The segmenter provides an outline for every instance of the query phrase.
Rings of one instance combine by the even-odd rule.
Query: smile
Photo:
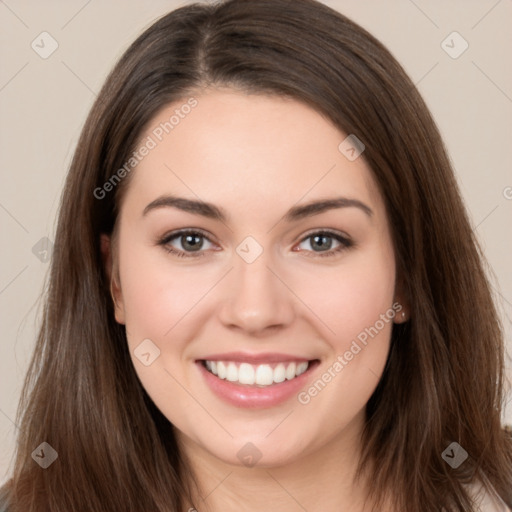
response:
[[[320,359],[309,359],[291,355],[271,353],[255,355],[238,352],[232,352],[223,354],[211,355],[195,361],[198,370],[208,388],[221,400],[237,407],[248,408],[268,408],[278,406],[294,398],[307,384],[313,377],[313,373],[320,364]]]
[[[235,383],[265,387],[284,382],[286,380],[291,380],[301,375],[306,372],[309,366],[309,361],[297,362],[285,362],[261,364],[251,364],[244,362],[241,363],[233,361],[216,361],[204,360],[204,365],[211,374],[215,375],[220,379]]]

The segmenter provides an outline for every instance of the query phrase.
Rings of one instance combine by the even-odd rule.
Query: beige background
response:
[[[0,484],[7,478],[17,428],[14,422],[17,402],[36,333],[37,303],[49,265],[34,255],[32,249],[44,236],[53,239],[55,217],[64,178],[84,119],[109,70],[131,41],[157,17],[186,2],[156,0],[149,2],[130,0],[59,0],[0,0],[0,153],[1,157],[0,218],[2,245],[0,272],[0,310],[2,341],[0,347]],[[385,44],[402,64],[419,88],[432,111],[446,142],[477,234],[488,258],[511,352],[512,276],[509,259],[512,252],[512,74],[510,64],[512,44],[512,0],[429,0],[330,0],[325,2],[365,27]],[[455,30],[469,43],[468,49],[454,60],[440,45]],[[33,40],[41,46],[39,36],[45,30],[58,42],[58,49],[45,60],[30,47]],[[452,36],[446,41],[452,53],[462,48],[463,42]],[[505,420],[512,424],[512,399]],[[45,49],[50,48],[50,39],[45,39]]]

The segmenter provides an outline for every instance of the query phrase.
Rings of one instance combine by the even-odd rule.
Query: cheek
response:
[[[125,249],[120,265],[120,273],[127,339],[131,358],[136,372],[145,390],[163,412],[173,423],[180,424],[187,415],[187,409],[190,404],[190,397],[185,390],[190,388],[189,375],[185,372],[183,363],[186,358],[187,349],[192,333],[191,325],[187,320],[206,290],[202,290],[191,281],[192,276],[175,267],[165,264],[165,257],[154,258],[155,251],[129,243]],[[149,357],[144,361],[143,355],[148,353]]]
[[[386,247],[377,251],[355,256],[335,269],[323,270],[297,284],[297,288],[307,304],[324,325],[325,337],[337,351],[344,351],[351,341],[378,322],[378,329],[383,331],[383,335],[389,335],[391,322],[388,318],[383,327],[380,315],[394,316],[391,307],[394,299],[395,273],[393,254],[390,248]]]
[[[381,315],[388,313],[392,305],[394,289],[394,277],[385,264],[382,268],[375,266],[366,268],[359,273],[354,270],[340,285],[340,289],[344,291],[340,294],[337,308],[331,310],[333,330],[341,335],[340,339],[341,349],[349,339],[361,338],[361,334],[377,324],[378,328],[386,333],[385,327],[389,322],[381,323]]]
[[[389,350],[392,327],[396,312],[393,308],[395,281],[395,269],[394,256],[391,246],[384,240],[375,249],[347,259],[333,272],[318,274],[308,284],[309,293],[308,302],[325,326],[322,330],[328,354],[316,379],[299,397],[299,404],[309,404],[319,414],[329,414],[334,410],[338,411],[332,428],[336,429],[337,422],[348,422],[352,416],[362,409],[375,389],[384,369]]]
[[[330,327],[324,338],[329,345],[329,356],[325,362],[317,378],[299,397],[299,402],[315,410],[320,414],[329,414],[334,410],[338,411],[332,428],[336,428],[337,422],[348,422],[355,413],[362,409],[375,389],[384,369],[389,350],[392,327],[396,313],[394,303],[395,268],[393,253],[388,244],[373,252],[368,252],[364,258],[358,258],[357,263],[349,265],[322,282],[318,282],[310,299],[319,303],[323,294],[323,308],[318,310],[324,323]]]
[[[130,335],[128,340],[134,343],[138,339],[148,338],[163,341],[171,337],[175,328],[179,328],[189,314],[200,301],[208,289],[208,276],[201,275],[201,279],[198,279],[197,270],[192,267],[186,268],[175,265],[167,264],[164,251],[132,246],[125,254],[120,268],[122,293],[127,331]]]

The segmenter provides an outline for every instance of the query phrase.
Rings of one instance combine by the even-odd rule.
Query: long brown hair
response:
[[[372,170],[386,204],[396,254],[398,273],[408,298],[411,320],[394,328],[386,369],[367,407],[360,470],[371,469],[372,495],[377,502],[393,489],[396,511],[466,511],[473,506],[465,484],[479,478],[512,507],[512,442],[499,423],[504,400],[504,347],[500,325],[483,267],[482,256],[469,223],[440,134],[416,88],[390,53],[365,30],[333,10],[312,0],[231,0],[217,4],[189,5],[160,18],[133,43],[110,74],[87,119],[72,162],[63,194],[41,329],[20,402],[18,421],[20,428],[13,476],[7,487],[12,512],[125,511],[179,511],[189,493],[190,471],[177,446],[171,424],[154,405],[137,378],[128,351],[124,327],[116,323],[100,249],[100,234],[113,232],[127,176],[110,193],[97,193],[129,159],[147,123],[164,105],[186,98],[211,85],[287,96],[312,106],[347,134],[355,134],[366,146],[363,157]],[[58,452],[58,460],[43,471],[30,456],[41,442],[47,442]],[[456,470],[443,460],[442,452],[455,441],[470,455]]]

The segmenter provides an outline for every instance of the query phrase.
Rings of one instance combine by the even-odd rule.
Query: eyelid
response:
[[[168,232],[159,238],[158,241],[161,242],[168,241],[177,237],[181,235],[190,234],[199,234],[213,243],[213,237],[210,233],[200,228],[196,228],[193,227],[189,228],[183,228]]]
[[[308,231],[302,235],[301,242],[313,235],[318,234],[326,234],[343,238],[350,241],[351,237],[345,232],[328,228],[315,228]]]

